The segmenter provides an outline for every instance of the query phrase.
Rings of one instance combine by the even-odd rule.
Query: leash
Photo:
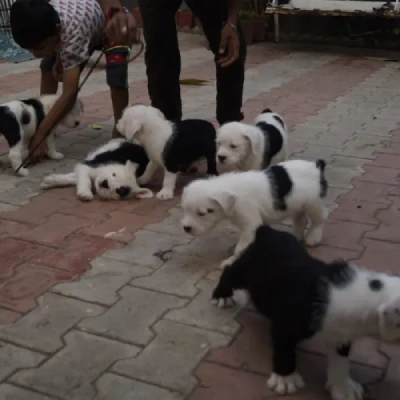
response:
[[[64,116],[66,110],[73,106],[81,89],[91,75],[94,70],[97,66],[105,52],[103,49],[100,54],[89,70],[82,82],[80,84],[75,95],[71,99],[71,100],[67,105],[63,112],[62,116]],[[28,165],[30,159],[34,153],[41,145],[44,141],[51,133],[60,121],[57,121],[46,133],[35,147],[30,151],[25,159],[17,169],[16,174],[22,168]],[[140,38],[139,43],[140,47],[136,54],[132,57],[126,62],[128,64],[137,59],[142,53],[144,49],[144,43]]]

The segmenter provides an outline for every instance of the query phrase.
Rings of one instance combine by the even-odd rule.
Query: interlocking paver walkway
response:
[[[76,161],[111,137],[112,111],[103,70],[96,70],[82,91],[86,111],[82,127],[57,139],[67,157],[60,162],[46,161],[32,168],[27,178],[16,178],[4,162],[0,174],[0,394],[1,400],[213,400],[261,400],[278,398],[264,385],[271,370],[271,353],[268,336],[268,322],[239,296],[241,306],[228,310],[214,309],[208,300],[220,273],[218,266],[233,247],[237,233],[230,225],[223,225],[205,237],[196,239],[184,234],[179,227],[179,198],[166,202],[153,199],[140,201],[83,203],[76,199],[72,188],[40,192],[39,181],[47,173],[70,171]],[[330,212],[322,245],[312,250],[313,254],[326,260],[341,257],[379,271],[399,273],[400,239],[400,120],[398,109],[400,94],[399,67],[394,63],[383,63],[337,53],[289,50],[283,46],[260,44],[249,47],[247,62],[244,111],[248,122],[266,105],[282,114],[290,127],[291,156],[308,159],[323,157],[328,161],[327,174],[330,186],[327,202]],[[353,355],[352,373],[367,388],[369,399],[398,400],[400,389],[400,349],[366,340],[358,344]],[[211,80],[205,87],[182,86],[185,116],[207,118],[214,121],[215,97],[214,68],[212,58],[201,37],[181,34],[182,78],[201,78]],[[308,387],[287,400],[329,400],[324,388],[324,349],[320,343],[309,342],[299,350],[299,367]],[[0,101],[38,93],[38,60],[16,65],[0,64]],[[148,102],[143,57],[130,65],[130,90],[132,102]],[[0,141],[1,160],[6,161],[6,145]],[[93,121],[103,126],[100,132],[91,128]]]

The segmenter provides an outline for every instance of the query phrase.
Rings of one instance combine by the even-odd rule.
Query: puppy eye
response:
[[[213,213],[214,211],[214,209],[209,209],[211,208],[207,209],[208,214],[209,213]]]
[[[115,177],[116,177],[116,173],[113,173],[112,176]]]
[[[237,148],[237,145],[233,144],[232,145],[231,143],[230,148],[234,149]]]
[[[198,215],[201,216],[205,216],[206,214],[206,213],[199,211],[198,210]]]

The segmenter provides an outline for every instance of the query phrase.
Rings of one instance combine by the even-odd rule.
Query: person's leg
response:
[[[56,55],[51,56],[42,59],[40,65],[41,72],[40,95],[56,94],[58,89],[58,83],[53,74],[53,67],[56,61]]]
[[[238,60],[228,67],[222,68],[216,63],[217,93],[217,106],[216,113],[217,119],[220,125],[230,121],[240,121],[244,118],[241,111],[242,103],[246,53],[246,45],[240,23],[239,22],[238,27],[240,43],[240,55]],[[226,21],[228,10],[226,1],[204,0],[187,0],[186,2],[201,22],[204,32],[210,45],[211,50],[217,58],[220,41],[220,36],[224,21]]]
[[[106,73],[107,83],[110,88],[110,93],[112,102],[114,118],[115,123],[112,135],[113,139],[121,136],[116,129],[116,125],[118,121],[122,116],[123,110],[128,106],[129,102],[128,66],[129,54],[130,49],[127,45],[110,43],[107,39],[104,44],[104,49],[106,57]]]
[[[157,108],[163,112],[167,119],[172,120],[180,120],[182,117],[182,104],[181,100],[179,79],[181,66],[181,61],[176,28],[175,15],[182,1],[183,0],[139,0],[139,4],[143,27],[144,36],[146,43],[145,59],[148,82],[148,91],[152,106]]]

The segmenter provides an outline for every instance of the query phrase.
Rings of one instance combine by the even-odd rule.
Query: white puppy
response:
[[[40,124],[51,109],[59,97],[58,95],[45,95],[40,97],[23,100],[16,100],[0,105],[0,133],[4,136],[8,143],[9,147],[9,159],[15,172],[21,164],[26,153],[27,146]],[[69,113],[60,121],[59,126],[64,126],[71,129],[77,127],[80,122],[80,116],[83,111],[83,103],[78,99]],[[50,159],[57,160],[63,159],[64,155],[56,150],[54,132],[47,137],[47,155]],[[28,176],[29,170],[24,167],[19,169],[18,174],[21,176]]]
[[[286,160],[288,156],[288,144],[287,129],[283,120],[278,114],[274,113],[269,109],[265,109],[255,120],[254,125],[251,125],[239,122],[230,122],[225,124],[220,127],[217,133],[217,162],[222,165],[226,166],[230,169],[240,170],[244,171],[258,169],[264,169],[269,166]]]
[[[74,172],[65,174],[51,174],[45,177],[41,184],[41,189],[47,189],[56,187],[77,186],[77,196],[84,201],[91,201],[94,197],[92,187],[101,199],[112,200],[126,199],[134,196],[138,198],[149,198],[153,196],[152,192],[148,189],[139,187],[137,183],[137,176],[142,175],[148,164],[149,160],[145,151],[142,146],[130,143],[122,139],[113,139],[106,144],[89,153],[85,160],[77,164]]]
[[[150,162],[144,174],[139,180],[140,185],[148,183],[160,165],[164,170],[163,188],[155,196],[163,201],[173,198],[178,173],[187,170],[190,165],[201,158],[206,158],[208,167],[207,174],[212,175],[217,175],[216,162],[216,130],[210,122],[199,119],[189,119],[174,123],[166,119],[162,112],[152,106],[137,105],[127,108],[117,125],[117,130],[130,141],[137,140],[143,145],[150,158]]]
[[[324,221],[326,217],[322,200],[327,194],[327,183],[324,176],[325,163],[322,159],[314,162],[301,160],[290,160],[270,167],[265,170],[256,170],[244,172],[232,172],[206,180],[197,180],[189,184],[183,191],[182,200],[183,217],[181,223],[185,231],[193,235],[200,235],[211,229],[224,219],[228,219],[242,231],[233,256],[222,262],[222,266],[230,264],[253,239],[256,228],[262,224],[273,224],[288,218],[293,220],[295,234],[300,240],[305,236],[305,243],[310,246],[318,244],[322,239]],[[305,234],[309,218],[310,226]]]

